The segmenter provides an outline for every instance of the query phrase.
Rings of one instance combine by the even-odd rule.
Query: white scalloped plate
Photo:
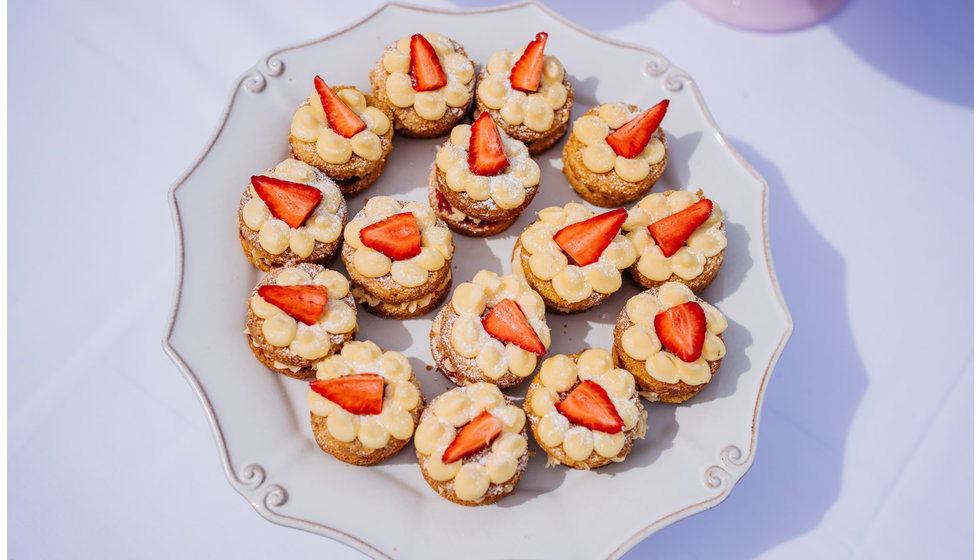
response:
[[[178,246],[177,282],[173,313],[163,346],[196,391],[208,415],[229,482],[268,520],[332,537],[377,558],[476,558],[616,558],[659,528],[720,503],[750,466],[755,453],[758,417],[768,377],[793,327],[771,266],[766,230],[767,188],[762,178],[744,162],[715,126],[692,80],[655,51],[605,40],[571,24],[539,4],[532,2],[474,11],[440,11],[390,3],[356,25],[325,38],[272,52],[238,80],[211,142],[170,193]],[[411,446],[382,466],[353,468],[319,451],[308,426],[307,384],[274,374],[255,361],[242,333],[246,296],[261,276],[243,257],[235,232],[235,208],[249,177],[287,157],[286,134],[294,107],[311,91],[313,74],[369,90],[368,73],[386,42],[427,29],[461,40],[473,60],[484,61],[496,50],[524,45],[540,30],[549,32],[548,48],[567,68],[577,96],[573,119],[598,102],[621,100],[646,107],[665,97],[672,101],[665,124],[671,159],[657,188],[701,188],[726,211],[729,243],[721,273],[703,297],[728,315],[727,355],[714,381],[696,397],[682,406],[646,403],[651,429],[625,462],[590,472],[544,467],[545,455],[538,450],[514,494],[491,506],[468,508],[455,505],[432,493],[421,476]],[[541,188],[532,205],[506,233],[489,240],[456,237],[455,282],[466,281],[482,268],[508,273],[510,251],[516,236],[541,208],[579,199],[561,173],[560,145],[537,157],[542,170]],[[359,336],[409,356],[429,400],[451,385],[429,365],[428,332],[433,314],[409,321],[383,320],[361,311]],[[441,141],[397,138],[386,172],[367,192],[348,201],[353,215],[369,196],[385,194],[425,201],[426,172]],[[586,347],[611,347],[613,319],[639,287],[627,281],[621,291],[597,308],[575,316],[549,315],[554,353],[571,353]],[[508,393],[520,397],[524,385]]]

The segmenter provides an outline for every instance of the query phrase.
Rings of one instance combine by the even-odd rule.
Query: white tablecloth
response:
[[[736,30],[706,18],[679,0],[634,3],[615,1],[554,8],[576,23],[612,38],[658,49],[696,80],[715,119],[738,150],[769,181],[771,242],[775,266],[797,328],[772,377],[764,404],[756,463],[725,503],[650,536],[626,557],[905,558],[967,557],[972,542],[972,123],[972,6],[965,0],[933,8],[911,1],[851,0],[827,22],[802,31],[768,34]],[[223,2],[14,2],[8,6],[8,271],[8,501],[9,556],[16,558],[133,557],[363,558],[362,554],[325,538],[271,524],[260,517],[226,482],[204,412],[185,381],[159,348],[174,281],[174,235],[165,195],[169,186],[195,158],[213,130],[234,79],[272,48],[327,34],[365,17],[379,2]]]

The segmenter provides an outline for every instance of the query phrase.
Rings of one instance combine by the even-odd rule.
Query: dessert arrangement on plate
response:
[[[238,206],[239,239],[246,259],[266,275],[251,292],[246,305],[245,332],[248,346],[262,364],[278,374],[309,382],[308,403],[312,438],[324,452],[353,465],[378,465],[413,443],[422,479],[442,498],[466,506],[491,504],[514,492],[528,466],[530,435],[547,456],[547,465],[587,470],[626,460],[647,434],[648,406],[672,406],[696,396],[721,368],[727,322],[721,311],[697,296],[718,275],[727,245],[724,212],[701,189],[651,192],[668,164],[667,137],[661,125],[670,117],[666,98],[644,108],[611,100],[593,107],[571,123],[574,91],[564,64],[548,52],[548,33],[540,32],[524,47],[503,46],[485,61],[472,61],[461,43],[437,33],[420,33],[390,41],[369,73],[370,93],[312,76],[313,88],[282,129],[292,157],[253,177]],[[540,190],[568,188],[582,199],[542,209],[518,235],[506,271],[483,270],[453,286],[452,262],[459,258],[452,233],[486,239],[510,229]],[[370,188],[386,168],[397,134],[434,140],[425,201],[373,195],[358,209],[349,208],[346,198]],[[579,353],[550,355],[549,312],[573,314],[604,305],[611,294],[631,287],[636,293],[617,314],[611,348],[584,348]],[[419,372],[402,353],[385,349],[385,340],[358,340],[358,307],[387,320],[403,320],[436,311],[429,332],[433,371]],[[560,156],[567,185],[541,184],[541,170],[534,158],[566,137]],[[438,395],[424,395],[418,377],[442,374],[457,387]],[[347,275],[327,269],[339,253]],[[523,403],[501,392],[509,387],[523,395]],[[627,270],[637,286],[623,286]]]

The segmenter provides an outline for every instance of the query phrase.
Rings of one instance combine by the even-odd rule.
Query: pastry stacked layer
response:
[[[339,273],[313,264],[304,263],[291,267],[277,268],[265,276],[252,291],[246,311],[246,334],[251,350],[263,364],[276,372],[299,379],[309,379],[315,375],[315,365],[318,360],[331,354],[347,341],[352,339],[357,331],[356,308],[346,279]]]
[[[347,195],[355,194],[365,189],[377,180],[386,165],[392,146],[392,112],[374,97],[363,93],[351,86],[328,86],[318,75],[314,80],[315,90],[295,112],[289,130],[289,144],[294,157],[317,168],[336,182],[341,191]]]
[[[575,191],[590,203],[604,207],[615,207],[638,198],[647,192],[661,176],[666,166],[667,151],[665,134],[659,125],[666,111],[666,100],[642,114],[637,106],[618,103],[604,104],[591,108],[573,124],[572,132],[562,151],[563,171]]]
[[[430,487],[443,497],[455,503],[470,506],[491,504],[512,493],[526,468],[528,457],[527,436],[525,428],[526,418],[523,410],[509,401],[496,386],[488,383],[476,383],[447,391],[434,399],[423,412],[415,438],[416,453],[423,476]]]
[[[562,207],[549,207],[539,211],[537,220],[524,229],[515,245],[512,262],[515,272],[521,273],[531,287],[541,295],[548,306],[556,311],[567,313],[583,311],[598,305],[622,286],[622,271],[632,265],[636,258],[635,248],[622,234],[620,229],[627,216],[625,209],[596,215],[585,205],[571,202]]]
[[[474,72],[475,64],[469,59],[463,46],[451,39],[440,34],[429,32],[402,38],[386,46],[380,59],[370,73],[370,81],[376,97],[393,113],[395,130],[409,137],[429,138],[443,135],[464,117],[472,101],[475,87]]]
[[[368,199],[363,210],[356,215],[345,228],[342,257],[351,279],[354,297],[370,311],[383,317],[406,318],[421,315],[436,307],[449,291],[452,283],[451,262],[455,249],[450,230],[425,203],[399,201],[389,197],[379,196]]]
[[[448,379],[461,386],[471,383],[488,382],[503,388],[518,384],[532,374],[551,343],[551,333],[545,321],[545,306],[542,298],[527,285],[519,276],[512,274],[501,276],[483,269],[472,281],[460,284],[454,292],[450,303],[446,304],[433,321],[430,336],[431,351],[437,367]]]
[[[526,144],[531,154],[538,154],[556,143],[567,131],[574,98],[574,92],[563,65],[556,57],[545,54],[548,34],[541,32],[525,47],[512,50],[501,50],[492,55],[479,75],[476,98],[476,107],[478,114],[486,111],[508,136],[515,138]]]
[[[357,465],[376,464],[398,453],[410,440],[418,424],[425,401],[418,382],[406,357],[398,352],[384,351],[373,342],[349,341],[339,352],[317,363],[316,380],[311,382],[308,397],[312,430],[319,446],[326,452],[346,462]]]
[[[476,237],[485,237],[499,233],[511,225],[531,202],[537,192],[540,179],[540,170],[522,143],[501,133],[485,112],[473,125],[458,125],[453,129],[450,139],[439,150],[429,175],[429,198],[431,206],[454,231]]]

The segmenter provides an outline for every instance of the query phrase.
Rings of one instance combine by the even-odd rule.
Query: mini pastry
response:
[[[559,312],[568,313],[583,311],[599,304],[622,286],[622,270],[629,267],[636,258],[636,252],[629,240],[620,234],[620,228],[627,217],[627,211],[619,209],[596,215],[584,205],[572,202],[562,207],[548,207],[538,213],[539,219],[524,229],[515,245],[512,265],[543,298],[547,306]]]
[[[335,352],[346,342],[352,339],[357,331],[356,308],[347,280],[339,273],[314,264],[304,263],[295,266],[278,268],[266,275],[252,291],[247,311],[246,334],[251,349],[259,360],[272,370],[287,376],[302,379],[309,379],[315,376],[315,362]]]
[[[510,403],[497,387],[488,383],[478,383],[453,389],[435,398],[424,410],[415,437],[416,453],[424,479],[439,495],[455,503],[468,506],[491,504],[511,493],[519,482],[527,463],[527,439],[524,410]]]
[[[286,159],[271,170],[251,178],[250,185],[241,198],[238,216],[240,242],[247,258],[256,267],[266,272],[278,267],[295,265],[303,262],[325,264],[333,257],[340,245],[340,239],[347,215],[346,205],[335,183],[318,170],[296,159]]]
[[[617,365],[629,371],[643,390],[642,396],[649,400],[676,403],[682,402],[694,396],[709,382],[718,369],[725,352],[722,334],[727,326],[727,321],[720,311],[694,295],[688,287],[681,283],[669,282],[630,298],[615,323],[613,354]]]
[[[465,116],[473,98],[475,86],[474,65],[460,44],[440,34],[429,32],[402,38],[385,47],[382,57],[370,73],[371,86],[377,99],[394,114],[394,129],[406,136],[424,138],[436,137],[446,133]]]
[[[381,462],[396,454],[409,442],[418,424],[425,401],[408,359],[400,353],[392,351],[383,352],[375,343],[352,341],[345,344],[340,352],[316,363],[316,380],[310,382],[308,397],[311,425],[316,441],[324,451],[345,462],[357,465],[369,465]]]
[[[550,344],[550,331],[545,321],[545,306],[541,296],[532,290],[519,276],[512,274],[501,276],[483,269],[471,281],[457,285],[449,302],[442,308],[434,320],[430,334],[430,345],[433,358],[439,370],[458,386],[485,381],[504,388],[518,384],[534,372]]]
[[[590,203],[604,207],[616,207],[638,198],[646,193],[662,175],[667,161],[666,137],[660,125],[670,101],[665,100],[641,114],[638,107],[620,103],[604,104],[590,109],[573,124],[572,132],[562,151],[563,171],[574,190]]]
[[[707,287],[717,275],[723,261],[727,241],[723,212],[717,204],[704,197],[700,189],[697,194],[684,191],[667,191],[647,196],[631,209],[623,226],[639,257],[630,269],[635,280],[646,287],[655,287],[667,282],[682,282],[696,294]]]
[[[356,215],[345,228],[342,258],[351,278],[353,295],[358,302],[364,304],[368,310],[383,317],[408,318],[424,314],[436,307],[450,290],[452,281],[451,261],[455,248],[450,231],[426,203],[418,202],[402,202],[389,197],[377,196],[368,200],[363,210]]]
[[[595,468],[624,460],[636,439],[645,437],[647,414],[640,403],[633,378],[627,371],[615,368],[612,357],[606,349],[590,349],[578,354],[553,356],[544,361],[541,370],[531,383],[524,404],[534,437],[549,456],[547,467],[560,463],[578,469]]]
[[[432,208],[455,231],[472,236],[483,237],[496,234],[510,226],[531,202],[537,192],[540,178],[540,168],[530,157],[524,144],[501,133],[488,113],[484,112],[472,125],[460,124],[453,129],[450,139],[439,150],[429,176],[429,197]]]
[[[314,79],[315,90],[295,112],[290,126],[289,143],[294,157],[318,168],[336,182],[341,191],[347,196],[363,191],[377,179],[385,167],[392,147],[391,111],[373,96],[362,93],[352,86],[329,86],[317,75]]]
[[[476,100],[477,114],[487,111],[508,136],[518,139],[527,145],[530,154],[540,153],[558,141],[567,131],[571,110],[574,100],[574,92],[561,63],[553,56],[543,54],[548,34],[541,32],[524,48],[513,51],[503,50],[492,55],[478,77]]]

